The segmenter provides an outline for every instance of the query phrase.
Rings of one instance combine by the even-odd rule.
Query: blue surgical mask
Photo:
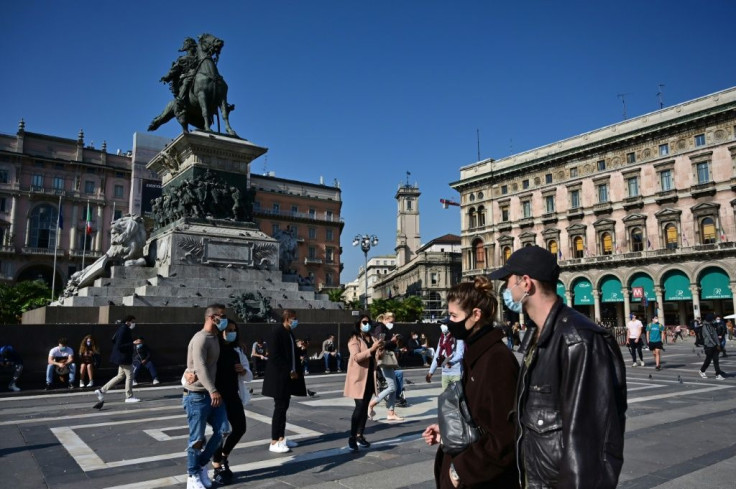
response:
[[[296,328],[298,325],[298,320],[296,319],[292,319],[290,325],[292,330]]]
[[[225,341],[229,343],[233,342],[237,339],[236,338],[237,333],[233,331],[234,332],[227,332],[225,336]]]
[[[369,323],[364,323],[366,324],[361,324],[361,326],[360,328],[362,332],[366,333],[370,332],[371,328],[371,324]]]
[[[517,302],[513,300],[511,290],[519,285],[521,282],[517,283],[517,284],[510,288],[505,289],[503,293],[503,299],[505,304],[508,309],[518,314],[522,312],[522,301],[528,294],[525,292],[521,299]]]
[[[217,322],[217,327],[219,331],[223,331],[227,328],[229,321],[226,317],[220,317],[218,324]]]

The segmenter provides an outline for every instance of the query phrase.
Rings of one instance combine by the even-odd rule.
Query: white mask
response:
[[[447,334],[448,332],[448,326],[444,324],[440,325],[441,332],[444,334]]]
[[[393,328],[394,324],[392,323],[385,323],[386,328],[389,330],[391,330]]]
[[[137,323],[132,322],[134,323],[130,323],[129,327],[131,330],[135,328],[136,324]]]

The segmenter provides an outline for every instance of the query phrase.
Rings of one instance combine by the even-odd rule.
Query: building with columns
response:
[[[595,320],[621,326],[632,311],[647,319],[657,312],[667,325],[685,324],[707,312],[733,314],[736,294],[736,87],[722,91],[498,160],[486,159],[460,168],[460,179],[450,185],[461,193],[463,274],[466,278],[487,273],[503,265],[515,248],[537,244],[557,255],[562,272],[557,287],[564,301]],[[500,314],[514,315],[500,306]]]
[[[9,282],[36,279],[43,279],[50,287],[54,282],[58,292],[73,273],[92,263],[110,247],[109,222],[128,211],[131,176],[131,154],[109,154],[103,141],[100,150],[86,144],[81,130],[76,140],[28,132],[22,120],[15,135],[0,134],[0,280]],[[56,230],[61,202],[62,229]],[[92,232],[86,233],[88,208]],[[54,253],[56,252],[56,277],[53,281]]]

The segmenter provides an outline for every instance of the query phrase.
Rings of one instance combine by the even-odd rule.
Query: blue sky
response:
[[[481,158],[499,158],[621,121],[624,107],[617,94],[624,93],[629,118],[656,110],[658,85],[664,83],[663,98],[666,107],[733,86],[736,74],[733,58],[735,4],[732,0],[576,2],[410,1],[285,0],[197,2],[30,1],[5,4],[0,22],[0,41],[5,65],[0,83],[0,133],[14,133],[22,116],[29,131],[74,138],[81,127],[97,148],[105,139],[109,151],[132,149],[133,132],[143,132],[169,99],[169,90],[157,80],[166,72],[184,38],[208,31],[226,41],[218,67],[229,85],[229,101],[237,106],[230,119],[238,134],[270,150],[252,165],[252,172],[274,171],[280,177],[314,182],[339,180],[343,191],[343,283],[354,279],[364,254],[350,245],[354,234],[376,233],[382,241],[370,254],[393,254],[396,229],[396,189],[411,171],[410,183],[420,185],[421,234],[423,243],[447,233],[460,234],[459,208],[441,209],[439,198],[458,198],[447,184],[459,178],[459,168],[477,160],[479,131]],[[181,129],[172,121],[154,134],[175,137]]]

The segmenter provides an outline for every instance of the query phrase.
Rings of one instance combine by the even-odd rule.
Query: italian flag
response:
[[[89,201],[87,207],[86,228],[86,234],[91,236],[92,232],[92,221],[89,203]]]

